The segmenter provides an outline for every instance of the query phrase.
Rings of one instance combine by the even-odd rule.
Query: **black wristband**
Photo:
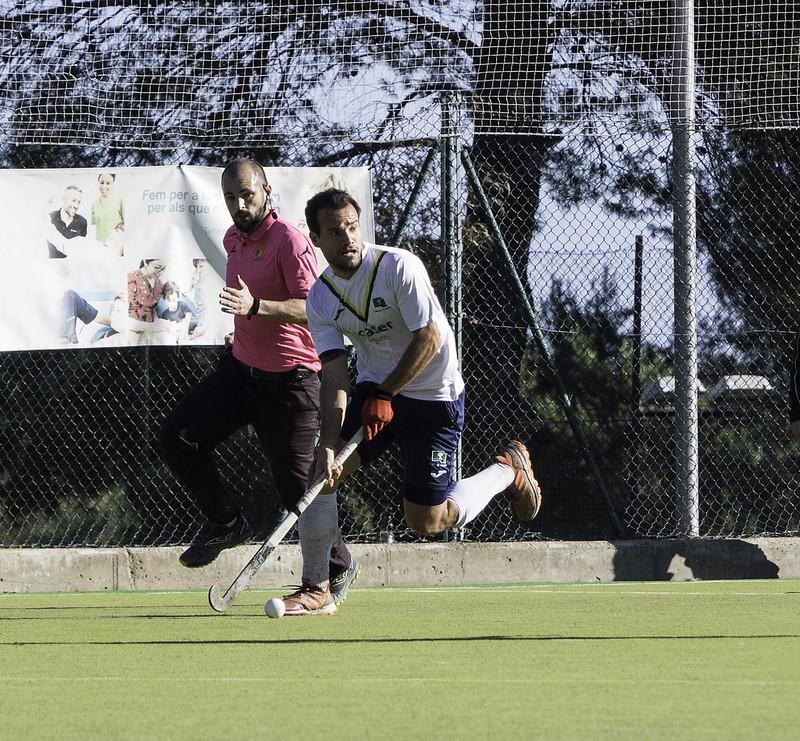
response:
[[[371,395],[379,399],[390,401],[393,399],[393,395],[386,391],[378,387],[376,387],[373,391]]]
[[[254,298],[251,306],[246,316],[249,321],[253,316],[257,314],[260,306],[260,298]]]

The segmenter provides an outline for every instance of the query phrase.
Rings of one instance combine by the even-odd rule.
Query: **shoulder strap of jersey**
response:
[[[331,280],[324,274],[320,277],[320,281],[325,284],[330,291],[338,298],[340,305],[344,307],[360,320],[367,323],[369,314],[370,301],[377,275],[378,268],[382,260],[387,253],[383,250],[376,250],[375,260],[371,269],[361,300],[354,303],[342,294]]]

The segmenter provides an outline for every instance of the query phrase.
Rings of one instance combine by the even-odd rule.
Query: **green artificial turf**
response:
[[[354,589],[336,616],[270,620],[263,615],[262,604],[277,592],[246,592],[226,616],[212,613],[202,592],[0,595],[0,739],[289,739],[535,738],[552,739],[788,739],[800,736],[800,583],[791,581],[719,582],[492,586],[428,589]]]

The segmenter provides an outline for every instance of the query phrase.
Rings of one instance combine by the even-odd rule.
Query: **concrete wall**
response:
[[[362,562],[359,586],[439,585],[528,582],[592,582],[599,581],[773,578],[800,578],[800,538],[756,538],[719,540],[663,540],[497,543],[436,543],[352,545],[352,550]],[[257,548],[248,545],[223,553],[211,566],[189,571],[176,562],[182,548],[52,549],[0,549],[0,592],[78,591],[156,589],[204,589],[215,583],[226,589]],[[300,583],[301,556],[297,545],[280,546],[251,583],[252,587],[271,588]]]

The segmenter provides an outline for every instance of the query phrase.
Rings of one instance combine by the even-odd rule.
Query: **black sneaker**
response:
[[[185,568],[197,568],[202,567],[214,561],[223,550],[243,544],[252,539],[253,532],[251,527],[243,515],[239,514],[231,525],[222,525],[208,521],[202,526],[198,534],[192,543],[179,557],[179,561]]]
[[[351,555],[351,563],[349,567],[344,569],[336,575],[330,577],[330,592],[335,604],[340,604],[345,600],[350,587],[356,580],[360,572],[360,565],[357,559]]]

